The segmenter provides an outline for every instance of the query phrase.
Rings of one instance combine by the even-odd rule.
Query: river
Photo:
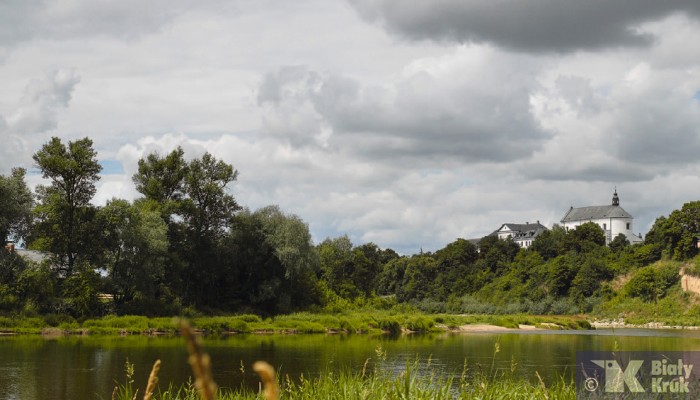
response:
[[[629,329],[588,331],[531,331],[414,335],[396,337],[357,335],[238,335],[219,338],[204,338],[203,343],[212,358],[214,378],[221,387],[238,387],[243,384],[257,387],[257,378],[251,370],[253,361],[265,360],[293,379],[301,374],[314,377],[328,370],[351,369],[357,371],[365,366],[371,370],[400,371],[417,361],[419,373],[435,373],[444,377],[461,375],[465,364],[471,372],[481,369],[508,371],[515,366],[515,375],[534,380],[536,370],[547,383],[562,377],[569,380],[573,376],[576,352],[600,350],[677,351],[700,350],[700,331]],[[162,362],[160,382],[185,382],[191,376],[183,340],[177,337],[148,337],[142,336],[104,337],[98,336],[46,338],[38,336],[0,337],[0,399],[75,399],[109,399],[116,381],[125,382],[124,366],[127,359],[135,365],[134,386],[143,389],[153,362],[160,358]]]

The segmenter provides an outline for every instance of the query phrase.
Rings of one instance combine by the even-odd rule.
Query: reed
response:
[[[279,387],[276,380],[274,368],[269,364],[263,361],[257,361],[253,366],[253,370],[260,376],[264,386],[264,390],[263,393],[266,400],[279,400]]]
[[[158,379],[158,373],[160,369],[160,364],[161,364],[160,360],[156,360],[153,366],[148,380],[147,385],[144,396],[144,400],[151,400],[152,397],[157,387]]]
[[[293,379],[288,376],[278,377],[269,364],[259,362],[254,365],[254,370],[259,374],[264,385],[263,391],[259,393],[252,389],[244,387],[236,389],[219,389],[216,393],[216,398],[223,400],[302,400],[322,399],[327,400],[396,399],[429,400],[470,400],[474,399],[493,400],[539,400],[543,399],[572,400],[576,399],[575,385],[562,379],[547,386],[538,375],[536,383],[509,376],[498,374],[467,374],[465,364],[465,372],[458,378],[443,378],[436,374],[420,375],[416,373],[421,367],[419,363],[408,364],[404,370],[397,374],[386,373],[381,370],[354,372],[348,370],[322,373],[319,377]],[[191,384],[184,384],[178,387],[171,383],[167,390],[155,393],[152,398],[156,400],[188,400],[205,399],[204,394]],[[115,390],[114,400],[135,400],[135,392]]]
[[[209,355],[203,351],[201,344],[196,336],[194,331],[188,322],[184,320],[180,320],[180,326],[181,332],[186,341],[189,356],[188,361],[192,368],[195,379],[195,387],[198,389],[200,396],[203,400],[215,400],[217,390],[217,386],[212,377],[211,372],[211,361]]]

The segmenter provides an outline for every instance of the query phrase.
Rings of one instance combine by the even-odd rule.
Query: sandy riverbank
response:
[[[643,324],[630,324],[621,319],[616,320],[597,320],[591,321],[591,326],[596,329],[664,329],[687,330],[696,330],[700,329],[699,326],[668,325],[658,322],[650,322]]]
[[[541,326],[537,327],[533,325],[527,325],[521,324],[516,328],[511,328],[488,324],[470,324],[466,325],[463,325],[452,331],[459,332],[501,332],[514,331],[531,330],[544,329],[548,329],[551,327]],[[553,329],[561,329],[560,325],[551,324]]]

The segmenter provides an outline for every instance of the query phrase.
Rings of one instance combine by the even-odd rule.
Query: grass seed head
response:
[[[253,366],[253,370],[260,376],[264,386],[264,391],[263,393],[266,400],[279,400],[279,388],[277,382],[275,378],[275,372],[273,367],[269,364],[263,361],[257,361]]]

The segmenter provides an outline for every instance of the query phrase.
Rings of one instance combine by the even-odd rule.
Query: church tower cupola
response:
[[[619,206],[619,198],[615,187],[615,190],[612,201],[612,205],[615,206]]]

